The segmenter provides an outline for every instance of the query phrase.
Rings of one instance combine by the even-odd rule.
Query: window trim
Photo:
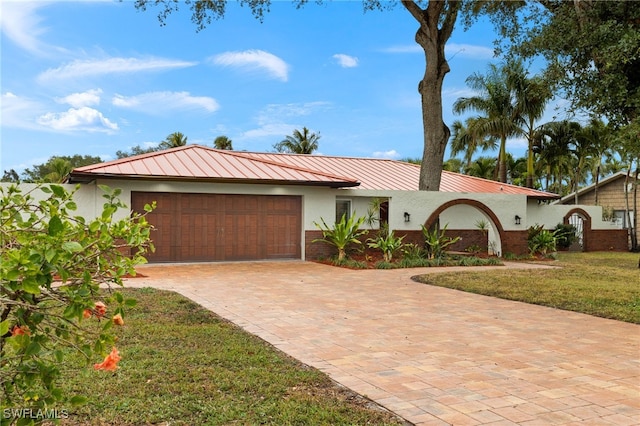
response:
[[[348,198],[336,198],[335,207],[335,221],[337,224],[340,220],[343,213],[346,213],[346,220],[350,219],[352,215],[353,210],[352,209],[352,199]],[[343,207],[339,217],[339,206],[341,203],[345,203],[346,209]]]

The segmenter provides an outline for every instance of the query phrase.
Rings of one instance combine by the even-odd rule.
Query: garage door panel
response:
[[[252,260],[275,258],[301,258],[301,196],[278,196],[222,194],[162,193],[132,192],[132,207],[134,211],[144,212],[144,204],[157,200],[157,208],[146,217],[155,227],[152,236],[157,251],[148,256],[149,262],[182,261]]]
[[[266,247],[267,249],[266,258],[294,258],[299,257],[299,243],[300,237],[297,232],[300,226],[300,222],[297,216],[287,215],[269,215],[266,219]]]

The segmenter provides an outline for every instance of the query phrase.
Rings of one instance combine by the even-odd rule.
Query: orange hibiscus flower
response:
[[[121,358],[117,349],[114,347],[109,355],[107,355],[102,363],[98,364],[94,364],[94,369],[99,370],[115,371],[118,368],[117,365]]]
[[[19,326],[17,325],[12,329],[11,334],[12,336],[21,335],[26,335],[30,336],[31,335],[29,327],[26,325]]]
[[[94,309],[96,317],[101,317],[105,315],[107,308],[107,307],[103,302],[99,301],[95,303],[95,305]]]
[[[117,315],[113,316],[112,320],[115,325],[123,326],[124,325],[124,321],[121,315],[122,314],[115,314]]]

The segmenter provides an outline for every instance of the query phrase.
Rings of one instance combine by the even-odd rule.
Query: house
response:
[[[577,199],[579,204],[593,206],[597,205],[602,207],[603,211],[603,220],[613,222],[618,229],[629,229],[631,224],[635,229],[636,237],[640,239],[640,232],[638,231],[637,222],[634,226],[634,212],[640,211],[640,200],[636,198],[634,208],[633,189],[633,176],[630,177],[631,182],[627,182],[627,172],[620,171],[599,181],[597,187],[595,183],[585,187],[577,191]],[[571,205],[576,203],[576,193],[574,192],[563,197],[557,201],[560,204]],[[627,215],[627,204],[625,192],[628,192],[629,206],[628,204],[629,215]]]
[[[373,216],[386,222],[397,235],[407,235],[406,241],[421,241],[422,226],[447,225],[450,234],[462,236],[461,245],[484,244],[497,254],[509,253],[520,254],[527,252],[527,228],[536,223],[551,229],[566,219],[575,206],[551,205],[558,195],[444,171],[440,192],[418,191],[420,166],[408,163],[382,159],[225,151],[194,144],[78,168],[71,172],[68,184],[80,184],[77,203],[86,217],[98,215],[102,203],[100,185],[121,188],[121,200],[137,212],[142,212],[145,204],[156,203],[156,209],[146,217],[155,227],[152,237],[157,251],[148,257],[150,262],[224,261],[270,259],[311,259],[331,254],[329,245],[312,242],[323,235],[316,224],[323,220],[330,225],[343,213],[362,216],[372,209],[373,200],[382,201]],[[585,232],[597,243],[616,229],[611,223],[602,221],[601,207],[580,206],[581,211],[591,219]],[[591,245],[589,250],[610,249],[611,242],[601,245]],[[623,244],[616,242],[615,249],[626,248],[626,235]],[[374,230],[379,226],[378,221],[366,226]],[[487,223],[484,230],[479,229],[479,222]]]

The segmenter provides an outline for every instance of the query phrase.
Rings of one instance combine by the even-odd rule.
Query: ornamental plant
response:
[[[444,258],[446,249],[451,245],[454,244],[462,238],[460,236],[452,237],[446,236],[447,224],[440,231],[437,227],[432,231],[422,225],[422,231],[425,243],[425,248],[428,259],[442,260]]]
[[[401,249],[403,244],[402,241],[406,236],[398,237],[394,236],[394,231],[390,231],[386,222],[381,228],[376,238],[371,238],[367,240],[368,246],[382,251],[384,260],[386,262],[391,262],[394,253]]]
[[[329,227],[322,217],[321,220],[322,224],[314,223],[323,233],[323,238],[313,240],[313,242],[322,242],[330,244],[338,249],[338,262],[342,262],[346,256],[346,247],[350,244],[356,244],[361,245],[362,243],[359,239],[359,237],[368,233],[368,230],[361,230],[360,228],[367,218],[361,217],[356,219],[353,215],[347,219],[344,213],[340,220],[333,227]]]
[[[125,298],[114,289],[123,285],[123,277],[135,274],[135,265],[146,262],[144,254],[153,248],[150,239],[151,226],[143,215],[135,214],[117,221],[114,216],[119,209],[127,207],[119,200],[120,190],[100,185],[105,201],[100,215],[91,220],[72,214],[77,208],[73,195],[78,189],[67,191],[62,185],[43,185],[26,192],[14,185],[0,188],[0,400],[3,404],[2,423],[33,424],[45,420],[32,413],[46,413],[65,404],[80,404],[86,399],[81,395],[66,395],[56,384],[73,365],[70,360],[79,354],[87,367],[94,363],[95,370],[115,370],[121,357],[115,345],[119,327],[124,325],[125,307],[135,305],[135,300]],[[148,213],[154,206],[144,206]],[[26,412],[30,413],[29,417],[20,416]],[[7,411],[12,415],[5,419]]]
[[[543,229],[541,229],[533,235],[531,239],[528,240],[528,245],[531,255],[534,255],[538,254],[546,258],[550,252],[555,252],[557,247],[557,242],[556,231],[552,231]]]

